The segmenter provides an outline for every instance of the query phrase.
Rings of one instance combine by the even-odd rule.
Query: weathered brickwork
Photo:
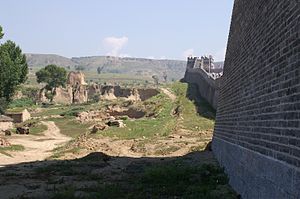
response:
[[[198,90],[201,96],[215,109],[217,109],[217,104],[219,89],[221,78],[215,80],[213,79],[209,76],[202,70],[198,68],[191,68],[187,67],[184,78],[184,81],[188,83],[197,85]]]
[[[232,185],[241,193],[244,198],[265,198],[272,197],[268,193],[273,193],[276,199],[282,196],[289,198],[300,198],[300,91],[300,0],[235,0],[225,62],[223,78],[219,94],[218,105],[213,144],[213,148],[217,157],[232,179]],[[256,169],[262,167],[263,158],[258,160],[258,156],[265,157],[271,165],[273,160],[284,167],[292,168],[290,178],[283,179],[292,185],[286,188],[278,182],[280,169],[274,170],[270,167],[268,182],[274,184],[268,189],[266,183],[262,183],[263,172],[251,172],[251,168],[244,165],[237,170],[231,169],[240,164],[241,158],[225,152],[235,153],[232,146],[239,147],[239,151],[247,150],[247,154],[253,152],[252,159],[247,158]],[[266,195],[252,195],[258,192],[255,183],[260,185]],[[252,180],[245,178],[250,172],[252,176]],[[276,196],[276,187],[280,190],[280,194]],[[243,180],[243,186],[237,182]],[[232,161],[236,162],[234,167]]]

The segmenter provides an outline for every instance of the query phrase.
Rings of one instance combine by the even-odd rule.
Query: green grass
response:
[[[105,182],[100,178],[95,178],[98,183],[93,186],[79,189],[71,186],[67,186],[56,193],[53,198],[75,198],[74,196],[76,191],[82,191],[86,194],[86,198],[130,198],[134,199],[147,198],[152,198],[156,199],[163,198],[191,198],[196,199],[200,198],[211,199],[236,199],[237,195],[228,184],[228,179],[223,169],[212,164],[203,164],[200,166],[194,165],[190,165],[181,161],[174,161],[169,163],[154,165],[140,165],[141,169],[139,169],[133,173],[129,172],[130,176],[126,175],[122,175],[123,177],[116,182],[114,181]],[[60,175],[90,175],[87,173],[76,173],[78,166],[85,167],[83,166],[92,163],[90,162],[81,162],[82,165],[70,162],[62,164],[52,165],[45,168],[41,168],[35,171],[41,174],[47,174],[53,171],[59,172]]]
[[[32,100],[34,99],[26,98],[20,98],[22,99],[17,99],[12,101],[9,105],[8,108],[11,109],[19,107],[31,107],[35,105],[34,101]]]
[[[32,123],[32,126],[30,127],[29,128],[30,135],[34,135],[38,136],[43,135],[43,132],[47,130],[47,126],[43,124],[37,119],[30,119],[32,120],[28,120],[24,122],[17,124],[16,127],[21,127],[26,125]],[[15,129],[14,127],[13,132],[16,132],[16,128]]]
[[[20,145],[10,145],[12,146],[4,147],[0,147],[0,153],[8,156],[12,156],[7,152],[14,151],[23,151],[25,149],[24,146]]]
[[[33,113],[32,116],[35,117],[49,116],[56,115],[65,115],[74,116],[74,114],[79,112],[97,109],[102,105],[99,103],[92,104],[86,103],[88,104],[83,104],[65,105],[50,105],[47,107],[41,108],[41,111],[36,113]],[[103,101],[102,103],[104,103]]]
[[[80,147],[74,147],[70,149],[67,149],[68,144],[60,147],[58,147],[53,150],[53,155],[48,159],[57,159],[63,156],[64,154],[69,153],[79,153],[81,149]],[[68,143],[74,142],[72,141]]]
[[[176,125],[176,119],[171,114],[174,106],[170,101],[168,97],[163,94],[160,94],[146,101],[147,104],[152,104],[151,107],[148,107],[148,111],[152,112],[153,111],[157,113],[157,117],[150,118],[146,118],[135,120],[128,120],[124,121],[126,128],[122,128],[112,127],[100,133],[103,135],[112,137],[115,136],[122,139],[132,139],[144,137],[149,138],[153,137],[156,133],[162,136],[166,136],[170,134]]]
[[[170,85],[170,86],[173,92],[177,95],[176,106],[179,106],[180,114],[180,115],[183,119],[182,124],[184,128],[191,130],[206,130],[213,129],[214,125],[214,119],[209,119],[203,116],[198,114],[197,109],[194,102],[190,100],[186,97],[188,86],[186,83],[183,83],[177,82]],[[209,105],[204,103],[203,103],[199,106],[203,106],[200,108],[206,109],[210,109]]]
[[[60,130],[61,133],[63,134],[74,138],[83,133],[87,132],[89,127],[92,125],[90,124],[83,124],[77,121],[76,121],[74,117],[65,117],[63,118],[53,118],[49,119],[49,121],[53,121],[57,125]]]
[[[41,123],[38,123],[32,127],[30,127],[30,135],[43,135],[43,132],[47,130],[48,129],[47,126]]]
[[[148,138],[152,138],[154,135],[158,134],[162,136],[166,136],[170,134],[176,127],[179,121],[183,128],[194,131],[211,130],[214,126],[214,119],[209,119],[197,113],[197,109],[193,101],[189,100],[186,96],[187,90],[188,89],[187,84],[177,82],[169,85],[172,91],[177,97],[175,102],[171,102],[169,98],[165,94],[160,94],[149,99],[142,103],[146,105],[148,113],[155,113],[156,117],[152,118],[145,118],[137,120],[128,120],[124,121],[127,127],[123,128],[112,127],[100,133],[103,135],[112,137],[115,136],[122,139],[132,139],[144,137]],[[175,116],[172,116],[172,112],[176,107],[180,107],[179,108],[180,119]]]
[[[209,164],[205,164],[201,166],[190,166],[178,164],[172,165],[167,165],[152,167],[146,169],[140,180],[140,185],[139,189],[145,194],[145,192],[151,193],[153,198],[162,198],[172,196],[179,198],[205,198],[209,199],[216,198],[237,198],[234,192],[228,185],[228,179],[223,170],[216,166]]]

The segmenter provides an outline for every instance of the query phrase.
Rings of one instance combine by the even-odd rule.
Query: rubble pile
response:
[[[1,138],[0,136],[0,147],[8,147],[12,145],[4,138]]]

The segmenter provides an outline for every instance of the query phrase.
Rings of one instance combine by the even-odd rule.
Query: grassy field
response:
[[[166,136],[170,134],[175,126],[176,119],[171,115],[172,111],[174,107],[170,100],[165,94],[160,94],[147,100],[144,104],[150,104],[150,108],[148,105],[148,111],[153,112],[158,115],[155,117],[145,118],[134,120],[125,120],[126,128],[110,128],[100,133],[103,135],[112,137],[115,136],[121,139],[130,139],[139,138],[143,137],[150,138],[157,134],[162,136]]]
[[[0,147],[0,153],[8,156],[12,156],[8,153],[10,152],[15,151],[23,151],[25,149],[24,146],[20,145],[10,145],[12,146],[4,147]]]
[[[91,71],[81,71],[83,72],[85,76],[85,80],[87,83],[91,82],[103,84],[104,83],[111,84],[115,84],[115,83],[119,84],[142,85],[146,85],[153,82],[152,78],[149,75],[149,77],[133,75],[128,74],[110,73],[97,74],[97,72]],[[25,86],[41,87],[42,86],[37,83],[37,80],[35,74],[40,68],[32,68],[29,73],[27,82],[26,82]]]
[[[86,157],[75,161],[61,162],[44,167],[36,169],[36,173],[43,176],[53,171],[62,176],[75,176],[84,184],[85,180],[94,181],[93,186],[87,187],[83,186],[79,190],[85,194],[85,198],[130,198],[134,199],[151,198],[155,199],[166,198],[187,198],[196,199],[200,198],[211,199],[236,199],[237,195],[228,184],[228,179],[222,168],[212,164],[206,164],[194,165],[190,162],[183,159],[174,160],[165,162],[154,162],[150,160],[141,161],[137,160],[128,165],[120,175],[119,171],[114,171],[113,174],[105,174],[101,177],[90,172],[89,169],[96,169],[92,167],[102,162],[118,161],[116,158],[102,157],[104,159]],[[55,199],[66,199],[73,198],[78,190],[76,186],[68,185],[56,192],[53,197]],[[107,181],[106,177],[109,175],[116,175],[121,176],[116,180]]]
[[[213,129],[214,125],[214,118],[208,118],[203,115],[202,115],[197,112],[197,108],[195,105],[197,102],[194,102],[188,99],[187,96],[188,84],[184,83],[177,82],[170,85],[171,90],[175,93],[177,97],[176,104],[179,109],[179,111],[183,120],[181,122],[184,128],[191,130],[206,130]],[[212,115],[214,110],[213,110],[208,103],[203,103],[199,104],[197,105],[202,107],[201,108],[211,112],[212,112]]]
[[[210,119],[198,114],[194,102],[190,101],[186,96],[187,88],[187,84],[177,82],[169,86],[174,93],[177,97],[175,102],[171,102],[171,100],[166,95],[162,93],[144,102],[151,105],[148,109],[153,110],[157,115],[157,117],[140,119],[138,120],[126,120],[125,123],[127,127],[125,128],[110,128],[100,133],[106,136],[115,136],[122,139],[131,139],[144,137],[149,138],[153,137],[155,135],[168,136],[176,127],[179,123],[185,129],[198,131],[199,130],[212,130],[214,125],[214,120]],[[177,107],[179,111],[180,119],[172,114],[172,113]],[[208,106],[207,109],[211,109]]]
[[[53,118],[49,119],[49,121],[53,121],[57,125],[60,130],[61,133],[70,137],[75,138],[81,134],[87,132],[88,130],[88,128],[93,124],[83,124],[74,119],[76,118],[74,117],[67,117],[63,118]]]
[[[214,116],[214,112],[208,104],[203,101],[192,101],[187,98],[187,93],[189,88],[187,84],[177,82],[166,86],[166,88],[176,95],[176,99],[173,100],[163,92],[143,102],[138,102],[131,104],[123,100],[107,101],[100,101],[99,103],[64,106],[51,105],[44,107],[40,106],[33,114],[38,119],[27,121],[37,123],[30,128],[32,134],[38,135],[46,129],[40,122],[44,121],[53,121],[58,127],[62,133],[73,138],[70,142],[53,150],[53,155],[43,164],[33,164],[29,180],[33,179],[43,183],[44,187],[55,187],[44,194],[52,194],[50,198],[58,199],[85,198],[130,198],[134,199],[147,198],[178,198],[237,199],[237,195],[228,184],[228,179],[223,169],[219,167],[211,151],[205,149],[211,138],[210,134],[206,137],[198,136],[205,131],[213,132],[214,118],[198,112],[198,107]],[[127,108],[132,106],[146,112],[146,116],[140,119],[131,119],[125,116],[123,121],[127,126],[123,128],[111,127],[93,134],[81,135],[90,131],[90,127],[98,122],[81,122],[77,120],[75,115],[79,112],[93,110],[105,110],[108,105],[116,105]],[[0,153],[7,155],[12,151],[24,150],[23,146],[0,148]],[[108,145],[114,141],[124,144],[125,148],[121,148],[130,152],[123,154],[119,153],[116,145]],[[169,155],[185,147],[187,148],[186,152],[174,155]],[[131,153],[143,154],[141,158],[137,158]],[[14,176],[23,176],[23,173],[14,172]],[[132,144],[131,148],[127,149],[126,143]],[[193,145],[188,145],[188,140],[192,140]],[[145,153],[138,149],[146,149]],[[68,179],[73,179],[70,185]],[[101,138],[103,143],[96,140]],[[114,139],[103,138],[103,136],[112,138]],[[146,153],[151,151],[150,156]],[[6,176],[8,181],[10,176]],[[59,117],[50,117],[54,115]]]

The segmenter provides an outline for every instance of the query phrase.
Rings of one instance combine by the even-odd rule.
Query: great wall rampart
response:
[[[195,57],[188,58],[187,67],[184,79],[187,83],[197,84],[200,93],[217,111],[212,147],[213,151],[219,162],[229,176],[232,187],[246,199],[276,199],[291,198],[296,199],[300,198],[300,0],[269,0],[265,1],[255,0],[250,1],[244,0],[235,0],[225,62],[223,78],[215,80],[202,68],[198,67],[199,59]]]
[[[185,74],[184,79],[184,81],[190,84],[194,84],[196,85],[201,96],[215,109],[217,109],[218,96],[222,73],[209,73],[208,71],[210,67],[206,66],[205,68],[201,67],[201,61],[202,60],[197,57],[189,57],[187,61],[187,65]]]
[[[230,184],[244,199],[269,199],[300,198],[300,0],[294,0],[235,0],[230,31],[222,80],[218,96],[218,104],[212,148],[214,153],[230,178]],[[203,83],[205,78],[195,75],[193,82],[198,78],[198,85]],[[210,87],[207,95],[210,95]]]

